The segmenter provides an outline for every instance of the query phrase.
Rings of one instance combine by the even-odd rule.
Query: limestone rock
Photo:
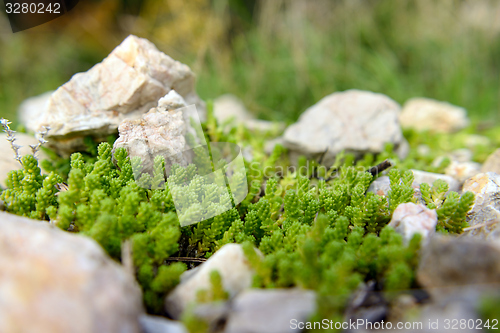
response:
[[[37,100],[25,103],[20,110],[20,118],[28,130],[37,131],[44,125],[50,125],[52,129],[48,137],[50,144],[63,154],[68,154],[83,147],[83,137],[89,135],[99,140],[110,134],[115,133],[120,123],[125,119],[138,119],[172,89],[178,92],[189,105],[196,104],[201,117],[204,118],[204,105],[195,92],[195,77],[189,67],[173,59],[161,52],[148,40],[130,35],[101,62],[86,72],[76,74],[66,83],[53,92],[47,102],[41,95]]]
[[[250,289],[238,295],[234,301],[224,333],[271,333],[292,332],[297,330],[293,328],[293,323],[303,322],[307,320],[309,316],[313,314],[316,308],[315,294],[313,291],[296,289]]]
[[[188,333],[188,331],[185,327],[181,322],[177,321],[170,320],[163,317],[147,315],[140,315],[139,320],[143,333]]]
[[[95,241],[89,238],[65,232],[46,223],[0,212],[0,264],[2,268],[0,272],[0,332],[45,332],[49,333],[84,332],[139,332],[138,316],[143,313],[141,291],[133,276],[126,273],[119,264],[109,258]]]
[[[420,185],[423,183],[427,183],[432,186],[433,182],[438,179],[441,179],[448,183],[449,187],[449,191],[459,191],[460,185],[457,180],[450,176],[442,174],[433,173],[417,170],[412,170],[414,177],[414,181],[412,186],[416,191],[417,198],[418,197]],[[370,184],[368,191],[379,195],[387,196],[388,192],[390,189],[390,181],[388,176],[383,176],[378,178]]]
[[[167,296],[166,303],[166,311],[175,319],[179,318],[182,312],[188,304],[195,302],[198,289],[208,289],[210,285],[209,275],[213,270],[217,270],[221,276],[223,287],[232,297],[251,286],[253,277],[253,271],[243,252],[241,245],[237,244],[226,244],[216,252],[205,262],[196,268],[194,273],[189,272],[187,278],[181,278],[181,283]]]
[[[232,119],[239,123],[247,121],[254,118],[246,108],[242,101],[234,95],[229,94],[225,94],[215,99],[213,103],[214,111],[214,115],[217,119],[219,123],[223,123]]]
[[[284,135],[284,145],[293,152],[314,157],[328,150],[323,160],[324,165],[332,164],[336,155],[343,150],[360,155],[364,153],[377,153],[382,152],[386,143],[392,143],[399,151],[399,155],[403,158],[404,153],[403,149],[407,149],[407,143],[402,134],[398,118],[400,107],[396,102],[384,95],[367,91],[353,90],[334,93],[324,98],[309,108],[302,114],[297,122],[286,129]]]
[[[0,182],[1,186],[6,187],[5,181],[7,178],[7,173],[12,170],[22,169],[22,167],[20,163],[14,159],[16,154],[12,151],[10,143],[6,140],[7,134],[1,132],[0,137],[0,151],[3,153],[0,157]],[[23,147],[19,149],[19,154],[22,156],[26,155],[31,154],[31,149],[28,145],[38,144],[38,140],[34,137],[30,135],[22,133],[15,133],[16,138],[15,143]],[[38,151],[36,155],[39,160],[48,159],[47,155],[42,151]]]
[[[449,191],[454,191],[458,192],[460,189],[460,184],[457,180],[452,177],[448,175],[434,173],[411,169],[414,175],[414,179],[413,186],[415,188],[419,187],[423,183],[427,183],[432,186],[433,182],[438,179],[444,180],[449,186]]]
[[[471,227],[476,226],[483,225],[485,226],[467,232],[469,236],[487,237],[495,230],[500,230],[500,175],[492,172],[485,173],[481,173],[469,179],[464,183],[463,192],[470,191],[475,194],[475,200],[474,205],[468,214],[467,220]]]
[[[421,233],[423,240],[430,238],[435,232],[437,221],[437,214],[435,210],[428,209],[426,206],[420,204],[408,203],[402,203],[395,210],[389,225],[394,228],[397,232],[401,234],[406,242],[409,242],[415,233]]]
[[[47,110],[49,101],[54,91],[49,91],[33,97],[28,98],[19,105],[18,112],[19,119],[26,127],[29,123],[34,125],[27,128],[35,131],[35,127],[38,131],[38,126],[35,121],[32,117],[36,115],[37,117],[41,116],[41,110]]]
[[[467,148],[472,149],[473,149],[478,146],[487,146],[491,144],[491,140],[487,137],[482,135],[474,134],[470,134],[465,137],[464,143]]]
[[[257,131],[266,132],[271,131],[275,132],[284,130],[285,125],[281,122],[275,122],[256,119],[246,108],[242,101],[234,95],[226,94],[219,97],[214,100],[214,115],[217,119],[219,124],[222,125],[226,123],[232,123],[236,125],[244,124],[246,128]]]
[[[375,194],[383,196],[387,196],[388,193],[390,189],[390,180],[388,176],[381,176],[372,182],[369,187],[367,191],[367,192],[371,192]]]
[[[124,120],[119,127],[119,137],[115,142],[113,146],[113,153],[118,148],[125,148],[131,158],[138,157],[142,160],[143,173],[152,172],[154,159],[157,154],[166,157],[166,163],[177,163],[185,167],[190,162],[189,157],[186,152],[192,148],[187,141],[187,135],[191,134],[193,138],[197,138],[196,130],[191,125],[190,118],[194,120],[193,124],[201,127],[199,120],[196,115],[193,108],[186,107],[186,103],[181,96],[172,90],[164,97],[158,101],[158,106],[150,110],[139,119],[135,120]],[[140,175],[135,175],[136,179]]]
[[[427,130],[435,132],[448,133],[454,132],[462,129],[468,126],[469,122],[465,109],[460,107],[455,106],[446,102],[442,102],[426,98],[413,98],[406,102],[401,113],[400,118],[401,125],[404,127],[413,128],[420,131]]]
[[[458,290],[465,291],[465,288],[471,288],[469,291],[474,297],[485,289],[496,289],[500,280],[500,247],[491,242],[486,242],[482,240],[471,238],[444,236],[439,236],[435,235],[423,249],[417,275],[418,281],[422,285],[436,298],[441,298],[454,293]]]
[[[450,176],[457,180],[461,185],[468,179],[472,177],[481,172],[480,170],[481,166],[479,163],[473,162],[459,162],[453,161],[445,170],[445,174]]]
[[[499,174],[500,174],[500,148],[499,148],[488,157],[484,163],[481,168],[481,172],[485,173],[486,172],[493,172]]]

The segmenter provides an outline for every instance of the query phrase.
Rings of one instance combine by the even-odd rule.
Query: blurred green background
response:
[[[250,110],[262,119],[293,121],[309,106],[330,93],[353,88],[382,92],[402,104],[411,97],[422,96],[443,100],[466,108],[473,120],[487,124],[499,123],[500,117],[500,0],[443,1],[421,0],[195,0],[134,1],[130,0],[89,1],[82,1],[69,13],[49,23],[16,34],[12,33],[5,14],[0,14],[0,116],[15,120],[17,107],[23,99],[57,88],[77,72],[85,71],[101,60],[130,33],[151,40],[160,50],[191,67],[198,77],[197,89],[202,98],[211,99],[225,93],[231,93],[241,98]]]

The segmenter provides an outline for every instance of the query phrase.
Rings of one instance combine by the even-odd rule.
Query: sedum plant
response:
[[[354,166],[354,155],[341,154],[322,180],[310,179],[314,172],[312,167],[305,172],[282,175],[278,173],[264,174],[265,168],[286,165],[285,149],[279,145],[268,158],[256,148],[253,165],[247,165],[248,196],[235,208],[230,197],[224,197],[220,188],[203,182],[196,174],[198,170],[193,164],[185,168],[173,168],[172,176],[179,180],[188,202],[183,214],[200,214],[219,213],[196,224],[181,227],[172,195],[180,189],[167,185],[163,176],[164,160],[155,158],[152,174],[134,178],[141,169],[140,161],[128,157],[124,149],[116,149],[113,154],[110,143],[102,143],[95,149],[96,156],[88,158],[81,153],[71,154],[66,190],[58,192],[63,180],[55,169],[47,175],[42,174],[34,155],[19,157],[23,168],[9,173],[6,188],[0,196],[9,212],[51,222],[63,230],[81,233],[95,239],[116,260],[122,260],[122,243],[132,242],[132,256],[136,277],[142,288],[146,307],[150,313],[162,313],[164,296],[179,283],[181,274],[192,265],[192,258],[208,258],[226,243],[241,243],[249,261],[255,270],[254,286],[264,288],[284,288],[296,286],[315,290],[319,296],[316,318],[340,319],[350,294],[364,281],[376,280],[382,290],[395,291],[416,287],[415,277],[420,243],[418,234],[405,246],[400,235],[387,225],[395,208],[402,203],[415,201],[412,172],[393,168],[389,173],[391,190],[386,198],[367,191],[374,176],[358,169],[378,163],[374,156],[368,154]],[[428,207],[438,211],[440,231],[459,233],[465,222],[465,216],[475,198],[470,194],[446,193],[449,188],[437,181],[433,186],[421,185],[422,199]],[[227,133],[219,131],[209,113],[209,121],[204,127],[211,139],[246,144],[263,149],[262,137],[252,135],[242,126]],[[218,272],[211,275],[212,289],[199,292],[199,300],[204,302],[225,300],[227,296],[222,288]],[[184,317],[188,327],[195,329],[201,327],[193,314],[186,313]],[[388,150],[376,159],[389,158],[392,153]],[[257,255],[253,248],[258,248],[264,256]]]

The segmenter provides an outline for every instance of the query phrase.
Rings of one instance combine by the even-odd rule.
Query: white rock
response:
[[[400,107],[396,102],[384,95],[367,91],[353,90],[331,94],[306,110],[300,117],[298,122],[288,127],[284,134],[284,145],[291,150],[304,155],[317,155],[329,148],[322,162],[326,165],[333,163],[335,155],[343,150],[360,155],[364,153],[377,153],[382,152],[386,143],[393,143],[396,149],[400,149],[399,154],[403,159],[404,155],[403,148],[407,150],[407,143],[402,134],[398,118]]]
[[[419,188],[422,183],[427,183],[432,186],[433,182],[438,179],[444,180],[449,186],[449,191],[460,191],[460,185],[458,181],[452,177],[447,175],[427,172],[423,171],[417,170],[412,169],[414,180],[412,186],[416,191],[416,196],[419,197]],[[387,196],[388,192],[390,189],[390,181],[388,176],[383,176],[378,178],[370,184],[368,191],[379,195]]]
[[[406,102],[400,115],[400,122],[403,127],[413,128],[420,131],[427,130],[436,132],[449,133],[460,130],[468,126],[469,122],[465,109],[460,107],[455,106],[446,102],[442,102],[426,98],[413,98]]]
[[[186,108],[186,103],[179,94],[172,90],[169,93],[158,101],[158,106],[150,110],[139,119],[135,120],[124,120],[119,127],[119,137],[115,142],[113,146],[113,153],[118,148],[125,148],[130,158],[137,157],[141,158],[144,173],[152,171],[154,159],[157,154],[166,157],[167,166],[175,162],[185,167],[190,161],[188,155],[182,153],[191,149],[187,141],[187,135],[188,133],[197,138],[195,129],[191,125],[190,117],[194,120],[194,124],[201,126],[193,108]]]
[[[238,244],[227,244],[216,252],[205,262],[196,268],[196,270],[193,274],[188,273],[189,277],[187,279],[181,278],[181,282],[168,296],[166,300],[166,311],[175,319],[179,318],[181,314],[187,305],[196,301],[197,290],[210,288],[210,273],[214,270],[218,271],[222,279],[222,283],[224,288],[229,294],[232,297],[251,286],[254,273],[244,254],[242,247]]]
[[[106,255],[100,245],[90,238],[65,232],[46,223],[0,212],[0,298],[0,332],[38,332],[42,333],[91,332],[140,332],[138,316],[143,313],[141,291],[133,276],[126,273],[121,266]]]
[[[500,174],[500,149],[498,149],[490,155],[488,157],[484,163],[481,168],[481,172],[493,172],[499,174]]]
[[[28,98],[21,103],[18,109],[18,114],[20,122],[25,125],[30,124],[34,124],[34,126],[28,128],[33,130],[34,127],[39,128],[35,123],[36,119],[32,117],[36,115],[37,117],[41,116],[41,110],[47,110],[49,101],[54,91],[49,91],[39,95]]]
[[[188,331],[182,322],[170,320],[163,317],[158,316],[144,315],[139,316],[139,320],[143,333],[188,333]]]
[[[217,119],[219,123],[223,123],[227,121],[233,120],[239,123],[247,121],[254,118],[246,108],[242,101],[234,95],[229,94],[225,94],[215,99],[213,103],[214,111],[214,115]]]
[[[425,205],[410,203],[402,203],[395,210],[389,225],[394,228],[397,232],[401,234],[406,242],[410,241],[414,234],[419,233],[421,234],[423,239],[427,239],[435,233],[437,222],[437,214],[435,210],[429,210]]]
[[[468,134],[470,135],[467,135],[464,141],[465,146],[468,148],[473,149],[477,146],[487,146],[491,144],[491,140],[487,137],[482,135],[472,134]]]
[[[44,102],[42,97],[36,102],[27,102],[20,110],[20,117],[28,130],[37,131],[44,125],[50,125],[52,129],[50,133],[51,145],[57,148],[60,153],[67,154],[82,148],[83,136],[90,135],[98,140],[116,132],[119,124],[125,119],[137,119],[152,107],[156,106],[159,99],[173,89],[183,97],[188,105],[196,104],[201,117],[204,118],[204,105],[195,92],[195,77],[189,67],[174,60],[160,51],[148,40],[130,35],[101,62],[86,72],[76,74],[66,83],[53,92],[48,101]],[[44,104],[45,108],[37,107]]]
[[[468,179],[472,177],[481,172],[480,170],[481,166],[479,163],[473,162],[460,162],[452,161],[450,165],[445,169],[445,174],[450,176],[456,179],[461,185]]]
[[[460,189],[460,184],[457,180],[452,177],[448,175],[434,173],[411,169],[414,175],[414,179],[413,186],[415,188],[419,187],[423,183],[427,183],[432,186],[433,182],[438,179],[445,181],[449,186],[449,191],[454,191],[458,192]]]
[[[219,124],[222,125],[228,123],[237,125],[242,124],[248,129],[262,132],[275,131],[282,131],[285,126],[283,122],[274,122],[257,119],[248,111],[242,101],[234,95],[226,94],[219,97],[214,100],[214,115],[217,119]],[[224,126],[227,130],[230,126]]]
[[[6,139],[8,135],[4,133],[0,133],[0,150],[2,153],[0,157],[0,182],[1,186],[6,187],[5,181],[7,178],[7,173],[12,170],[17,170],[22,168],[21,164],[15,159],[15,154],[11,147],[10,143]],[[19,154],[22,156],[31,154],[31,148],[28,146],[31,145],[38,144],[38,140],[34,137],[30,135],[22,133],[15,133],[16,140],[15,141],[16,144],[22,146],[19,150]],[[43,151],[38,151],[36,155],[39,161],[49,158]]]
[[[463,192],[470,191],[475,194],[475,200],[474,205],[468,214],[468,222],[471,227],[480,225],[484,226],[470,231],[469,230],[468,235],[486,238],[496,230],[500,230],[500,175],[492,172],[485,173],[480,173],[469,179],[463,185]]]
[[[418,282],[429,291],[435,299],[443,298],[466,292],[470,300],[478,299],[480,294],[486,290],[490,295],[492,291],[498,293],[498,281],[500,281],[500,249],[492,242],[472,238],[435,235],[422,250],[417,276]]]
[[[390,180],[388,176],[381,176],[372,182],[369,187],[367,191],[378,195],[385,196],[387,195],[389,190],[390,190]]]
[[[297,331],[291,326],[295,319],[296,323],[305,321],[313,314],[316,309],[316,297],[314,292],[309,290],[291,289],[250,289],[238,295],[234,301],[224,333],[238,333],[242,332],[251,333],[282,333]]]

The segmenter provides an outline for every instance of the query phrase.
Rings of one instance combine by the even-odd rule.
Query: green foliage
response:
[[[388,194],[389,206],[392,213],[400,203],[404,203],[411,202],[415,202],[414,194],[414,190],[412,184],[414,179],[413,174],[410,170],[401,172],[396,169],[392,169],[389,173],[390,183],[391,189]]]
[[[446,195],[448,191],[448,184],[444,181],[439,179],[434,182],[432,187],[425,183],[420,186],[422,198],[429,208],[436,209],[438,216],[438,223],[437,230],[445,232],[456,233],[461,233],[463,228],[467,226],[466,219],[467,212],[472,208],[474,201],[474,194],[471,192],[466,192],[461,195],[453,191]]]
[[[197,174],[203,171],[190,164],[186,169],[173,164],[167,183],[164,177],[165,159],[155,157],[151,174],[144,171],[140,159],[130,159],[124,149],[117,149],[112,155],[109,143],[101,143],[95,150],[97,156],[90,158],[81,153],[71,154],[66,191],[57,192],[55,185],[62,182],[62,177],[53,171],[43,176],[35,158],[26,156],[21,159],[24,169],[10,172],[7,181],[8,188],[0,194],[10,212],[52,222],[60,228],[93,237],[115,260],[121,260],[123,243],[130,241],[136,277],[142,288],[146,307],[150,313],[160,313],[165,295],[179,283],[180,275],[189,267],[181,262],[171,264],[169,257],[209,257],[226,243],[241,243],[248,260],[256,272],[252,285],[263,288],[284,288],[296,286],[316,290],[318,297],[318,308],[315,318],[339,318],[351,293],[364,281],[375,280],[387,291],[395,292],[414,287],[421,235],[416,235],[408,244],[404,244],[400,235],[387,225],[395,208],[402,203],[415,201],[412,172],[393,168],[389,173],[391,189],[387,197],[366,192],[373,178],[371,174],[360,170],[376,163],[374,155],[367,155],[354,166],[354,155],[340,153],[332,168],[323,173],[328,181],[311,180],[312,167],[301,173],[263,175],[263,167],[286,163],[282,158],[282,147],[268,158],[256,151],[255,162],[247,171],[249,194],[236,208],[223,176],[215,176],[208,179]],[[431,186],[421,185],[422,201],[438,212],[440,231],[460,233],[465,221],[465,215],[475,199],[471,193],[446,195],[448,188],[445,182],[437,181]],[[224,301],[228,297],[219,274],[212,272],[210,289],[198,291],[198,302]],[[217,139],[226,140],[240,136],[242,140],[250,140],[254,146],[263,148],[262,142],[243,131],[228,134],[215,130],[216,120],[205,125]],[[188,309],[182,320],[193,330],[204,325]],[[393,156],[389,146],[377,159]],[[201,150],[197,155],[203,167],[204,154]],[[192,224],[181,222],[191,220],[202,221]],[[206,160],[206,171],[213,166]]]

